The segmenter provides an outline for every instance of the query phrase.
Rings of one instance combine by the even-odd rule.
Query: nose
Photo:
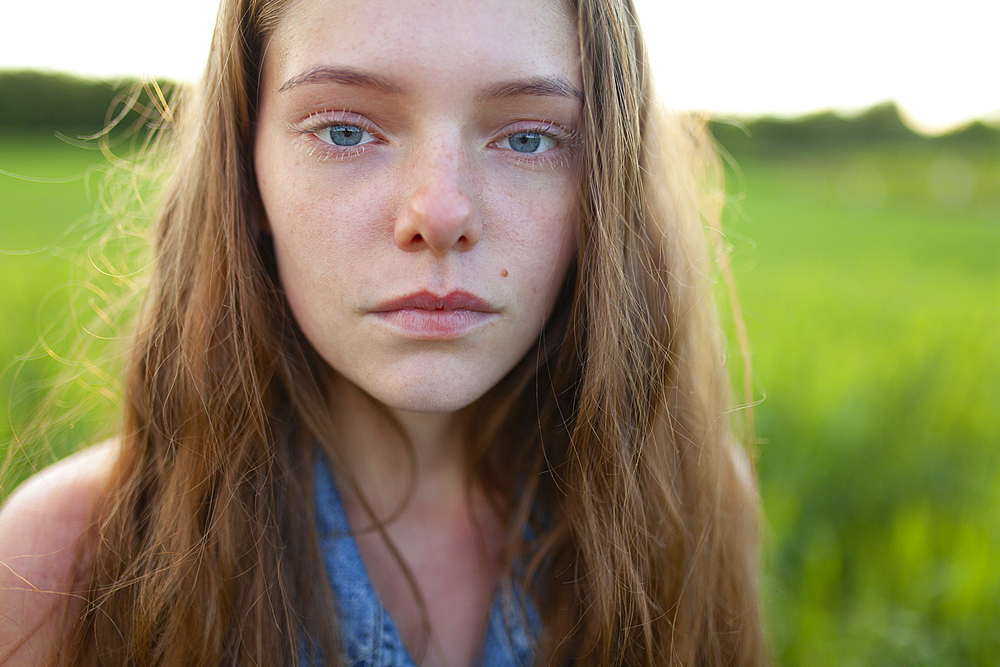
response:
[[[402,250],[413,252],[428,249],[437,256],[444,256],[449,250],[467,251],[477,244],[482,234],[482,225],[477,204],[470,188],[470,167],[464,151],[457,145],[447,146],[439,143],[434,147],[414,150],[412,192],[402,206],[394,231],[395,244]]]

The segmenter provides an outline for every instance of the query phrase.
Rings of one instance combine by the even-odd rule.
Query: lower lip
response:
[[[499,315],[495,313],[460,309],[453,310],[400,309],[396,310],[373,312],[373,316],[409,337],[418,340],[455,340],[491,322]]]

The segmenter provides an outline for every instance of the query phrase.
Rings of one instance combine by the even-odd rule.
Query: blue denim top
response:
[[[314,473],[317,525],[320,551],[339,611],[338,623],[343,663],[351,667],[417,667],[404,646],[395,623],[381,603],[371,583],[350,528],[339,494],[322,457],[318,457]],[[488,625],[476,667],[527,667],[533,663],[533,645],[540,636],[541,625],[539,616],[533,604],[514,586],[511,609],[503,603],[503,597],[498,591],[491,606]],[[523,618],[520,608],[524,604]]]

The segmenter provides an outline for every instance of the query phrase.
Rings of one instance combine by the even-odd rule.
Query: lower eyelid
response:
[[[370,150],[376,142],[372,141],[353,145],[343,146],[332,143],[318,137],[315,132],[304,131],[299,134],[299,147],[311,156],[325,161],[329,159],[341,160],[355,157]]]

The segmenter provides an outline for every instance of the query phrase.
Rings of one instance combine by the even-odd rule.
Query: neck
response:
[[[337,446],[342,453],[344,463],[377,514],[388,514],[398,509],[412,490],[411,499],[418,501],[423,497],[443,498],[465,493],[468,488],[468,467],[465,431],[465,413],[420,413],[397,410],[380,405],[351,383],[340,379],[331,395],[335,396],[333,408],[338,430]]]

